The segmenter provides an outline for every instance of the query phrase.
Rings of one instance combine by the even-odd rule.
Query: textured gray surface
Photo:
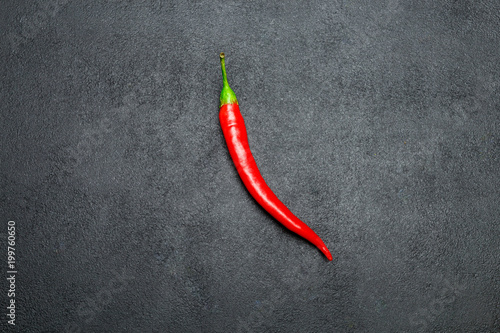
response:
[[[500,332],[500,174],[499,170],[500,137],[500,3],[496,1],[289,1],[274,4],[266,1],[96,1],[48,0],[46,6],[34,1],[2,1],[0,17],[1,219],[1,251],[6,251],[6,221],[17,221],[18,293],[18,332]],[[246,192],[231,162],[218,122],[218,98],[221,86],[218,52],[226,52],[229,81],[238,96],[254,155],[264,177],[284,203],[320,235],[335,256],[330,263],[314,247],[277,224]],[[6,284],[2,278],[1,308],[7,305]],[[2,311],[2,328],[8,328]]]

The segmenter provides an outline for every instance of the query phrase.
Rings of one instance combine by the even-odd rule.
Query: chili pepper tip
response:
[[[325,247],[320,250],[325,254],[325,255],[330,262],[331,260],[332,262],[333,258],[331,254],[327,248],[326,249],[326,245]]]
[[[225,58],[225,56],[224,52],[221,52],[220,54],[220,58],[223,59]]]

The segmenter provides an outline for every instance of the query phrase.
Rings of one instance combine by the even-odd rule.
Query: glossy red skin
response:
[[[240,112],[238,104],[226,104],[220,107],[219,117],[222,129],[231,157],[244,184],[254,199],[269,213],[277,220],[288,229],[304,238],[313,244],[330,260],[332,260],[332,256],[320,237],[309,227],[292,213],[277,197],[265,182],[259,171],[249,147],[246,129],[243,118]]]

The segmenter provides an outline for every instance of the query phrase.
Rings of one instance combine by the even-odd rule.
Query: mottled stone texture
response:
[[[0,16],[0,119],[1,217],[0,266],[5,271],[7,220],[17,221],[17,332],[500,332],[500,1],[409,1],[387,0],[337,1],[269,1],[57,0],[33,1],[2,1]],[[282,201],[322,237],[335,258],[329,263],[316,248],[283,228],[255,203],[245,190],[229,157],[218,121],[218,99],[222,84],[218,53],[226,52],[228,76],[246,121],[250,144],[263,176]],[[7,307],[6,280],[1,279],[0,308]],[[10,329],[2,310],[2,332]]]

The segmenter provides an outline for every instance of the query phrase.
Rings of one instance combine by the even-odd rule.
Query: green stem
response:
[[[223,87],[221,91],[220,98],[220,107],[221,107],[226,104],[238,104],[238,102],[235,95],[233,91],[230,87],[228,83],[227,78],[225,66],[225,57],[224,53],[220,53],[220,58],[223,80]]]
[[[223,83],[224,85],[228,85],[226,70],[225,65],[225,54],[221,52],[220,57],[221,66],[223,78]]]

